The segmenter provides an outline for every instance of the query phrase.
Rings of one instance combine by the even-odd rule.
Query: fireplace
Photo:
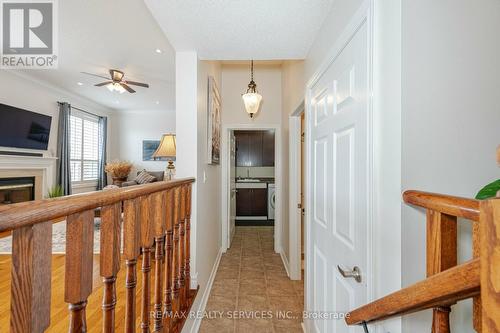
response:
[[[21,202],[35,200],[35,177],[14,177],[12,178],[0,178],[0,205],[2,205]]]

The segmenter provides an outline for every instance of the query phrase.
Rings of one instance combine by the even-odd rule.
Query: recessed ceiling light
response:
[[[161,54],[162,52],[162,50],[157,48],[155,51],[156,53]]]
[[[159,105],[160,103],[160,101],[156,101],[156,104]]]
[[[82,86],[83,86],[83,83],[81,82],[77,82],[77,85]]]

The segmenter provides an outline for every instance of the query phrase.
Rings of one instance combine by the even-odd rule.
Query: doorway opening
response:
[[[274,226],[276,198],[275,183],[275,134],[274,130],[235,130],[231,132],[232,142],[231,152],[230,181],[232,193],[235,193],[231,197],[231,216],[234,216],[236,226]]]
[[[282,253],[281,242],[281,185],[280,164],[281,166],[280,154],[281,148],[280,143],[281,139],[279,126],[273,125],[266,126],[234,125],[229,125],[223,129],[222,154],[222,190],[223,198],[222,203],[223,221],[222,230],[223,252],[230,247],[237,226],[243,228],[250,227],[269,227],[272,231],[274,242],[274,252]]]

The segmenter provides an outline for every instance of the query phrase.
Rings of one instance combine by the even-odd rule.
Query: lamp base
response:
[[[173,161],[169,159],[168,164],[168,165],[164,173],[164,180],[169,181],[173,179],[174,179],[175,173],[175,166]]]

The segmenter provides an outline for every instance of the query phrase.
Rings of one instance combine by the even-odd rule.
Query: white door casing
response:
[[[369,121],[370,117],[370,77],[369,34],[368,21],[365,19],[335,58],[318,77],[313,84],[308,86],[306,103],[307,143],[308,164],[307,169],[307,204],[306,281],[307,285],[306,300],[307,311],[317,313],[344,313],[367,302],[370,262],[368,257],[369,241],[369,230],[371,155],[370,150],[371,142]],[[315,319],[306,321],[306,326],[310,332],[362,332],[361,327],[347,327],[343,319]],[[337,266],[349,271],[356,266],[360,268],[362,279],[360,284],[351,278],[342,277]]]
[[[236,191],[237,193],[236,184],[236,141],[234,131],[231,131],[230,138],[230,162],[229,160],[230,166],[229,165],[230,173],[230,177],[229,181],[230,185],[230,202],[229,204],[230,210],[229,233],[228,246],[230,246],[235,232],[236,208]]]

